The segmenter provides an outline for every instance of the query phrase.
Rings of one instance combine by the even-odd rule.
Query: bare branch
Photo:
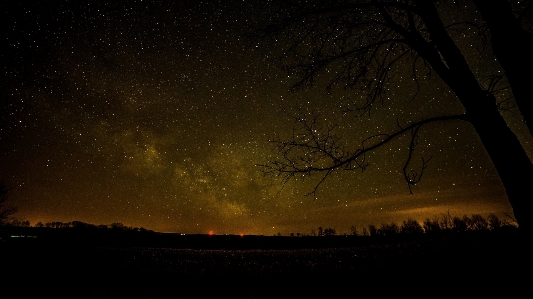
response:
[[[426,160],[421,156],[422,164],[421,169],[419,173],[412,169],[408,173],[407,168],[411,161],[413,153],[415,148],[418,144],[418,132],[421,126],[417,126],[412,129],[411,140],[409,148],[408,157],[404,165],[403,170],[404,177],[409,189],[409,193],[413,195],[411,187],[419,182],[422,178],[424,171],[426,168],[428,163],[431,159]]]
[[[337,170],[351,170],[360,169],[364,171],[369,164],[366,160],[368,153],[381,147],[407,132],[411,132],[412,136],[409,148],[409,155],[404,167],[404,176],[409,186],[416,184],[421,178],[429,160],[422,159],[422,167],[420,173],[413,170],[408,173],[407,168],[411,160],[412,154],[418,142],[416,138],[419,129],[423,125],[434,122],[454,120],[466,120],[465,114],[429,118],[417,122],[413,122],[404,128],[399,125],[399,130],[388,134],[377,134],[364,139],[359,148],[352,152],[345,149],[340,142],[342,138],[334,134],[335,125],[323,129],[318,123],[318,117],[314,114],[310,120],[295,115],[294,119],[299,126],[294,132],[291,139],[286,141],[278,139],[270,141],[275,144],[273,151],[278,158],[268,160],[266,164],[257,164],[261,169],[264,175],[280,178],[283,184],[294,178],[306,179],[317,173],[325,173],[312,192],[307,193],[316,196],[317,189],[327,177]]]

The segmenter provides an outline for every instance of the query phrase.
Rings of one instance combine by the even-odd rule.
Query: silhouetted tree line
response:
[[[297,237],[316,236],[334,236],[338,234],[334,228],[326,228],[318,227],[318,231],[312,230],[310,236],[309,234],[295,233],[292,232],[288,234],[291,237]],[[279,231],[278,233],[273,236],[282,236],[282,235]]]
[[[145,232],[152,231],[141,227],[140,228],[136,227],[127,226],[119,222],[116,222],[109,225],[105,225],[103,224],[97,225],[80,221],[64,222],[55,221],[53,222],[48,222],[46,223],[38,222],[32,227],[37,228],[60,229],[79,229],[83,230],[118,231],[141,232]],[[30,222],[27,220],[23,221],[16,219],[2,223],[4,227],[10,227],[31,228]]]
[[[39,222],[32,226],[26,221],[13,220],[0,228],[0,240],[11,242],[16,242],[13,244],[27,244],[24,242],[37,242],[33,244],[40,244],[55,245],[62,244],[70,246],[72,245],[109,246],[146,246],[153,243],[157,234],[154,231],[141,228],[127,226],[119,222],[113,223],[109,225],[97,225],[79,221],[65,222],[56,221],[44,223]]]
[[[458,232],[481,231],[493,231],[517,227],[508,221],[500,220],[495,214],[491,214],[486,218],[479,214],[472,214],[470,217],[466,215],[453,217],[449,214],[445,214],[440,217],[432,219],[427,218],[421,223],[413,219],[404,220],[400,226],[394,222],[381,224],[381,226],[369,225],[368,230],[364,229],[362,235],[375,236],[410,235],[432,234],[442,232]]]
[[[431,219],[427,218],[421,223],[418,221],[410,218],[403,221],[400,225],[395,222],[384,223],[379,226],[371,224],[366,228],[362,228],[361,233],[358,232],[355,226],[351,226],[349,234],[344,234],[344,236],[380,236],[411,235],[433,234],[443,232],[458,232],[481,231],[493,231],[505,229],[516,228],[516,225],[504,220],[500,220],[495,214],[491,214],[486,218],[479,214],[473,214],[470,216],[464,215],[461,217],[455,216],[453,217],[449,214],[443,214],[442,216]],[[312,230],[310,236],[333,236],[338,234],[334,228],[328,228],[318,227],[318,231]],[[290,233],[289,236],[305,236],[299,233]],[[277,235],[280,236],[279,232]]]
[[[36,223],[34,227],[39,228],[53,228],[62,229],[66,228],[87,229],[93,229],[121,231],[133,231],[144,232],[149,231],[144,228],[130,227],[118,222],[113,223],[109,225],[96,225],[79,221],[63,222],[55,221],[57,222],[50,222],[44,223],[40,222]],[[12,216],[17,212],[17,207],[6,205],[11,189],[8,188],[4,182],[0,182],[0,227],[7,227],[28,228],[32,226],[28,220],[22,221]]]
[[[335,229],[333,228],[328,228],[322,229],[324,228],[320,227],[318,229],[318,236],[333,236],[337,234]]]
[[[414,219],[410,218],[399,224],[395,222],[383,223],[379,226],[371,224],[367,227],[363,227],[360,234],[354,224],[350,228],[350,232],[343,235],[346,236],[384,236],[407,235],[411,235],[434,234],[448,232],[456,232],[460,233],[474,231],[493,231],[517,228],[517,226],[506,220],[501,220],[494,214],[489,214],[486,218],[479,214],[472,214],[470,217],[466,215],[453,217],[449,214],[443,214],[441,217],[427,218],[421,223]],[[337,231],[333,228],[324,228],[320,225],[316,231],[313,229],[310,234],[290,233],[289,237],[328,236],[333,236],[337,235]],[[283,236],[280,232],[273,236]]]

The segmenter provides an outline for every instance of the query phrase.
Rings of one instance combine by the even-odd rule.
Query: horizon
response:
[[[57,229],[51,224],[59,223],[63,225],[71,225],[76,222],[96,227],[104,226],[111,230],[117,224],[126,229],[143,229],[157,233],[168,234],[191,235],[226,236],[289,236],[294,237],[315,236],[319,236],[318,231],[319,228],[328,229],[335,229],[335,236],[346,236],[353,235],[353,231],[351,231],[351,227],[346,231],[338,231],[335,227],[319,225],[307,231],[293,231],[284,233],[280,232],[268,235],[260,233],[238,233],[218,232],[211,230],[204,232],[161,231],[148,228],[132,226],[119,222],[109,224],[99,223],[92,223],[76,220],[64,222],[60,221],[40,222],[33,223],[28,220],[23,220],[13,217],[18,221],[17,225],[24,224],[23,222],[27,221],[29,226],[22,225],[24,227]],[[494,213],[489,213],[485,215],[481,214],[473,214],[453,215],[448,212],[438,216],[428,217],[422,220],[411,218],[407,218],[400,221],[394,221],[378,223],[371,223],[365,226],[359,226],[353,225],[358,236],[362,236],[363,230],[367,231],[370,226],[374,226],[378,228],[384,225],[391,224],[395,224],[401,227],[404,222],[410,220],[414,220],[422,226],[425,220],[437,221],[441,221],[446,218],[453,219],[455,216],[461,218],[466,216],[470,218],[474,215],[480,215],[486,220],[491,214],[497,217],[501,222],[516,226],[516,221],[510,215],[505,213],[499,216]],[[76,228],[70,226],[60,228]],[[10,223],[8,227],[12,225]]]

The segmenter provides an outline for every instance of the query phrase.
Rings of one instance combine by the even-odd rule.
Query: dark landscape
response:
[[[298,237],[276,236],[200,235],[166,234],[143,230],[96,230],[76,228],[62,229],[26,227],[2,228],[0,263],[4,276],[2,289],[12,295],[2,298],[25,298],[46,296],[76,298],[212,298],[216,297],[247,298],[345,298],[378,296],[388,294],[406,294],[432,296],[447,294],[460,297],[490,295],[496,292],[509,296],[522,293],[521,297],[527,297],[531,275],[531,248],[523,231],[510,227],[493,230],[458,232],[452,230],[429,234],[397,234],[390,236],[308,236]]]

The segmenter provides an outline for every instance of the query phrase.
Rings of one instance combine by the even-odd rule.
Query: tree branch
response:
[[[421,126],[435,122],[454,120],[466,120],[465,114],[434,117],[411,123],[404,127],[399,126],[399,130],[389,134],[378,134],[365,138],[361,143],[361,147],[350,153],[338,144],[342,138],[333,134],[333,126],[321,131],[315,115],[310,121],[300,117],[294,117],[295,121],[300,124],[300,133],[295,131],[291,140],[285,141],[277,139],[269,141],[275,144],[273,151],[279,157],[275,159],[270,159],[264,164],[257,164],[261,169],[264,175],[281,178],[283,184],[296,177],[304,179],[310,178],[315,173],[325,173],[312,192],[307,193],[315,196],[319,186],[336,170],[351,170],[360,169],[364,171],[368,165],[366,161],[367,153],[377,149],[406,133],[411,132],[412,136],[409,148],[409,155],[403,169],[405,178],[409,187],[419,182],[429,160],[422,159],[422,170],[418,173],[412,170],[408,173],[407,168],[411,161],[413,151],[418,143],[416,137]]]

